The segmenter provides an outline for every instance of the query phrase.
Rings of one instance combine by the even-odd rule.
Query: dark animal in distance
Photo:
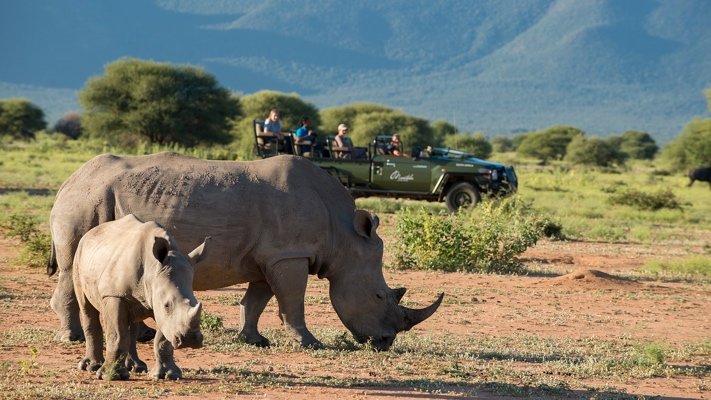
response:
[[[703,168],[698,168],[690,170],[688,174],[690,181],[687,187],[691,187],[696,180],[708,182],[711,188],[711,167],[701,167]]]

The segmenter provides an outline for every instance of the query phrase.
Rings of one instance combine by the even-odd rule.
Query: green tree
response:
[[[448,137],[445,141],[445,146],[464,151],[473,155],[478,158],[485,159],[490,158],[493,148],[483,133],[469,134],[460,133]]]
[[[437,145],[441,143],[445,143],[447,138],[458,133],[457,128],[453,125],[443,120],[436,120],[431,124],[433,137],[433,144]]]
[[[177,66],[134,59],[121,59],[106,66],[103,76],[90,79],[80,93],[80,102],[85,110],[82,120],[83,129],[90,137],[100,137],[115,143],[132,144],[142,140],[163,144],[170,143],[192,146],[202,143],[228,143],[231,139],[229,132],[232,120],[240,114],[238,99],[226,89],[219,87],[215,77],[201,69],[189,66]]]
[[[0,100],[0,136],[8,136],[14,139],[32,139],[38,130],[46,129],[46,123],[44,117],[44,112],[37,106],[25,99],[19,98],[12,98],[10,99]]]
[[[264,121],[268,116],[270,110],[275,108],[280,111],[280,120],[283,132],[287,132],[298,129],[302,117],[308,116],[316,128],[320,125],[320,119],[318,109],[313,105],[304,101],[295,93],[287,94],[279,92],[266,90],[243,96],[240,100],[243,116],[235,126],[234,136],[239,140],[240,155],[244,158],[250,158],[254,156],[255,141],[254,136],[254,120]],[[316,129],[320,139],[324,139],[327,134]]]
[[[52,132],[61,133],[73,139],[78,139],[82,132],[81,119],[80,114],[75,112],[71,112],[66,114],[55,123],[52,129]]]
[[[397,111],[385,111],[387,112],[362,113],[358,114],[352,123],[351,134],[353,143],[358,146],[365,146],[377,135],[384,135],[399,134],[405,146],[404,150],[407,152],[413,146],[424,146],[432,142],[432,131],[428,121],[423,119],[407,115]]]
[[[577,128],[569,126],[554,126],[542,131],[527,134],[516,150],[519,155],[536,158],[545,163],[551,160],[561,160],[565,156],[567,147],[573,138],[577,136],[583,136],[584,132]]]
[[[708,166],[711,161],[711,119],[695,119],[687,124],[679,136],[678,136],[665,146],[660,156],[669,163],[673,169],[681,170],[703,166]]]
[[[648,133],[639,131],[631,130],[624,132],[620,138],[617,148],[629,158],[635,159],[648,160],[653,159],[659,149],[655,141]],[[614,146],[616,143],[611,142]]]
[[[319,128],[330,135],[335,135],[337,132],[337,126],[341,123],[348,125],[352,130],[357,116],[363,114],[396,112],[394,110],[381,105],[370,103],[355,103],[349,105],[338,107],[327,108],[320,111],[321,124]]]
[[[356,146],[365,146],[377,135],[387,135],[398,133],[407,147],[414,146],[423,146],[434,142],[434,135],[432,126],[424,119],[407,115],[401,112],[380,105],[369,103],[358,103],[349,105],[321,110],[321,116],[322,126],[328,129],[328,134],[336,135],[336,128],[339,123],[344,123],[349,126],[350,133],[352,140]]]
[[[609,141],[599,138],[587,138],[581,135],[577,135],[569,143],[566,151],[565,160],[571,163],[592,166],[608,166],[614,164],[620,164],[624,161],[624,157]]]
[[[490,141],[494,151],[499,152],[507,152],[515,150],[515,148],[512,139],[506,136],[497,135]]]

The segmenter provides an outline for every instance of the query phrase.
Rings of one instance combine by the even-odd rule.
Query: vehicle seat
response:
[[[294,131],[290,134],[293,147],[293,154],[306,157],[313,157],[314,144],[311,140],[305,139],[299,139],[296,135]]]
[[[343,146],[339,146],[337,140],[336,142],[335,136],[329,136],[327,140],[328,140],[328,145],[330,153],[336,158],[346,159],[350,159],[352,155],[351,154],[351,149],[347,147]]]

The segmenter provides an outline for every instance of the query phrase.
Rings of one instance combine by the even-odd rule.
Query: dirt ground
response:
[[[523,255],[526,265],[542,272],[525,276],[495,276],[455,273],[409,272],[385,272],[390,287],[408,286],[407,298],[414,304],[424,305],[433,300],[439,291],[446,292],[446,301],[432,317],[414,329],[415,334],[449,334],[467,336],[508,336],[516,332],[539,337],[562,338],[594,337],[603,340],[626,336],[673,344],[698,343],[711,340],[711,286],[679,282],[654,282],[620,278],[633,276],[648,258],[670,258],[687,255],[686,247],[543,241]],[[29,329],[54,330],[58,320],[47,304],[57,279],[47,277],[42,271],[13,266],[12,260],[18,255],[14,242],[0,239],[0,286],[5,294],[1,296],[0,335]],[[290,385],[286,383],[229,398],[304,399],[360,398],[435,398],[439,399],[460,398],[457,394],[420,392],[409,385],[381,387],[332,387],[321,385]],[[647,397],[711,399],[711,384],[706,373],[703,377],[655,377],[617,382],[612,386],[628,395]],[[84,350],[82,344],[67,345],[50,341],[39,348],[36,363],[41,371],[55,371],[48,377],[22,378],[30,383],[48,380],[58,385],[77,380],[84,385],[106,385],[87,374],[75,371]],[[293,371],[318,376],[329,373],[298,365],[314,365],[311,354],[296,351],[282,357],[242,351],[232,355],[199,349],[176,351],[176,359],[183,369],[212,368],[218,365],[243,362],[259,357],[271,357],[275,364],[287,364]],[[216,291],[197,292],[197,296],[211,314],[223,316],[225,326],[237,327],[239,308],[219,300],[227,295],[241,295],[245,287],[241,285]],[[116,385],[163,385],[166,389],[163,398],[225,398],[224,394],[204,392],[197,395],[183,394],[175,387],[186,382],[153,382],[146,376],[132,376],[130,381],[110,383]],[[328,302],[307,305],[307,323],[312,327],[319,326],[345,330]],[[30,357],[27,347],[3,344],[0,350],[0,361],[18,366]],[[272,301],[260,322],[260,328],[279,327]],[[326,286],[313,280],[309,286],[310,296],[327,295]],[[151,344],[140,344],[139,352],[150,367],[153,362]],[[474,398],[502,398],[483,389]],[[711,365],[711,360],[701,360],[700,364],[704,369]],[[8,371],[2,370],[0,376],[7,381]],[[214,381],[205,381],[203,385],[220,385]],[[678,301],[673,294],[683,295],[683,301]],[[592,385],[603,385],[599,382],[588,382]]]

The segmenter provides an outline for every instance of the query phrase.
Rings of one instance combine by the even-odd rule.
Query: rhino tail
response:
[[[55,245],[53,241],[51,241],[50,257],[49,258],[47,265],[47,272],[48,276],[51,276],[55,274],[58,268],[58,266],[56,256]]]

